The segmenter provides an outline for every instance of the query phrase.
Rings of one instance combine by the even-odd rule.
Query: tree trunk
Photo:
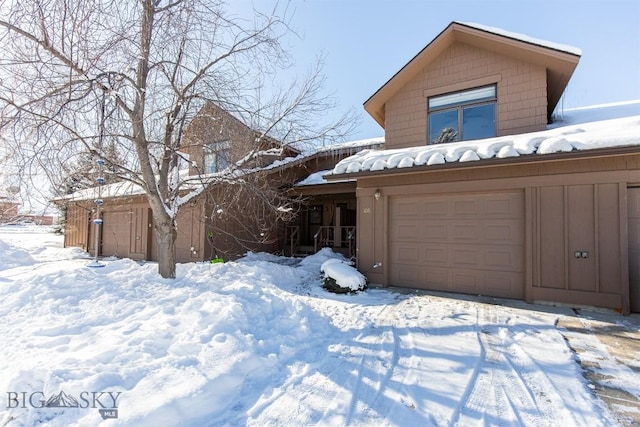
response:
[[[158,273],[164,278],[176,278],[176,264],[175,245],[177,234],[174,226],[173,228],[171,219],[164,219],[164,221],[155,221],[155,229],[158,252]]]

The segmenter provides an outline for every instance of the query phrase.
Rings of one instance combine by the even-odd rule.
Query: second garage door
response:
[[[101,254],[104,256],[110,256],[127,257],[129,254],[129,248],[131,221],[131,214],[127,211],[108,211],[103,213],[102,248]]]
[[[390,277],[392,285],[444,291],[457,292],[509,298],[524,298],[524,197],[522,192],[470,194],[400,197],[390,197],[389,202],[389,225]]]

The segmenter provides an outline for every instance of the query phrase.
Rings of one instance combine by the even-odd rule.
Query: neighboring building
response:
[[[18,216],[18,212],[19,204],[8,197],[0,195],[0,224],[12,222],[17,220]]]
[[[350,239],[333,239],[329,226],[345,227],[347,223],[355,225],[355,211],[356,199],[354,181],[346,194],[340,186],[327,185],[320,196],[292,188],[294,183],[304,179],[314,172],[333,168],[337,162],[366,148],[380,148],[383,142],[379,140],[369,140],[312,149],[287,147],[270,138],[263,138],[231,114],[211,104],[206,104],[185,130],[185,145],[182,150],[189,162],[189,175],[195,178],[220,172],[221,182],[210,186],[203,194],[181,209],[177,222],[176,258],[178,262],[202,261],[218,257],[229,260],[245,254],[248,250],[276,252],[291,254],[308,253],[313,247],[334,246],[338,250],[355,255],[355,229],[349,229]],[[100,255],[124,257],[140,260],[157,260],[157,249],[151,210],[141,188],[128,182],[121,182],[77,192],[62,199],[66,209],[65,246],[76,246],[92,252],[94,248],[95,230],[92,219],[95,214],[94,200],[99,197],[104,200],[102,211],[103,224],[100,228]],[[264,206],[275,201],[264,199],[275,193],[298,199],[305,199],[303,204],[294,203],[282,209],[291,210],[291,222],[286,224],[273,218]],[[229,166],[242,160],[244,186],[228,182],[223,171]],[[349,205],[350,223],[344,219]]]
[[[640,118],[546,130],[553,112],[581,56],[577,49],[537,40],[488,27],[453,22],[363,104],[366,110],[385,130],[385,150],[362,152],[337,164],[328,180],[357,180],[357,264],[373,283],[433,290],[612,308],[627,313],[640,310]]]

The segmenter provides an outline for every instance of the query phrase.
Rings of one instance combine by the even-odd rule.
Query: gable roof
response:
[[[444,30],[393,76],[364,103],[365,110],[384,128],[385,124],[385,104],[390,98],[430,63],[439,57],[441,53],[455,42],[463,43],[543,66],[547,71],[547,115],[551,115],[579,61],[581,51],[576,48],[529,37],[524,35],[478,24],[464,23],[453,21]]]
[[[230,128],[235,126],[246,129],[247,134],[253,135],[257,141],[261,141],[266,147],[279,148],[296,154],[300,154],[300,150],[291,144],[284,144],[280,141],[268,135],[264,135],[259,131],[250,127],[242,119],[238,117],[239,112],[234,113],[212,101],[206,101],[193,118],[185,127],[185,134],[188,138],[194,128],[203,127],[207,128],[211,126],[211,120],[215,121],[222,120],[226,123],[225,127]]]

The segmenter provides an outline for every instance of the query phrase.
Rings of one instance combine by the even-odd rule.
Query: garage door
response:
[[[524,197],[522,192],[502,193],[449,195],[390,198],[389,222],[390,264],[390,278],[393,285],[444,291],[513,298],[524,298]]]
[[[131,216],[128,211],[109,211],[102,214],[103,220],[102,249],[101,255],[105,256],[112,256],[127,257],[129,254],[129,249],[131,221]]]

